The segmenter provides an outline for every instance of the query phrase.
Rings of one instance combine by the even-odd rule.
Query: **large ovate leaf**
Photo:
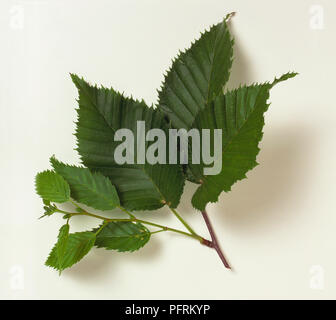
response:
[[[269,97],[269,91],[273,85],[279,82],[295,76],[295,73],[288,73],[277,79],[272,84],[268,83],[258,85],[246,86],[240,88],[217,96],[212,103],[197,116],[192,127],[200,130],[205,129],[222,129],[222,151],[220,155],[222,158],[222,167],[220,173],[215,175],[204,175],[204,169],[206,166],[202,161],[201,164],[190,164],[189,167],[195,179],[202,183],[193,196],[192,203],[195,208],[200,210],[204,210],[207,203],[217,201],[219,194],[223,191],[229,191],[235,182],[246,177],[246,173],[257,165],[256,158],[259,151],[258,145],[263,135],[262,131],[264,124],[264,114],[268,108],[267,101]],[[211,139],[211,155],[214,151],[214,144]]]
[[[73,166],[65,164],[59,161],[55,157],[51,157],[50,161],[55,171],[65,179],[70,184],[71,194],[72,198],[79,202],[99,210],[111,210],[120,205],[119,198],[116,190],[109,179],[98,172],[93,173],[87,168]]]
[[[68,201],[70,197],[70,189],[68,184],[61,175],[49,170],[36,174],[35,184],[36,188],[37,195],[38,193],[44,201],[48,202],[53,201],[51,202],[62,203]]]
[[[211,27],[210,30],[203,33],[199,39],[193,43],[189,49],[183,52],[174,60],[171,68],[165,77],[163,85],[159,93],[159,100],[158,107],[169,117],[174,128],[190,128],[197,114],[201,110],[218,94],[222,93],[223,87],[229,79],[230,68],[232,64],[233,43],[226,23],[224,19],[222,22]]]
[[[146,131],[153,128],[165,128],[166,122],[162,113],[146,106],[144,102],[127,98],[112,89],[107,89],[103,87],[92,86],[76,75],[72,75],[72,79],[79,91],[79,99],[78,118],[76,134],[79,154],[84,165],[96,172],[98,171],[109,177],[117,189],[122,205],[130,210],[153,210],[161,207],[166,203],[172,207],[177,207],[184,187],[184,179],[180,165],[152,164],[137,164],[139,155],[137,151],[137,121],[145,121]],[[114,152],[120,142],[114,140],[114,136],[118,129],[129,129],[135,136],[134,164],[118,164],[114,158]],[[150,144],[146,142],[141,151]]]
[[[62,241],[61,245],[59,244],[60,238],[53,248],[45,264],[57,270],[61,271],[65,269],[70,267],[79,261],[90,251],[94,244],[96,238],[95,233],[87,231],[85,232],[79,232],[67,235],[66,237],[62,236]],[[66,235],[66,231],[61,229],[60,234]]]
[[[139,223],[127,222],[117,222],[110,222],[104,226],[102,230],[97,234],[96,238],[95,245],[100,248],[104,248],[108,250],[116,250],[121,252],[130,251],[134,251],[139,249],[145,245],[150,239],[150,231],[146,227]],[[93,230],[96,231],[97,229]]]

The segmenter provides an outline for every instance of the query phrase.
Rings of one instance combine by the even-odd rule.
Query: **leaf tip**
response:
[[[281,77],[277,78],[275,77],[274,81],[269,85],[272,87],[281,82],[295,77],[300,73],[294,72],[287,72],[287,73],[282,75]]]

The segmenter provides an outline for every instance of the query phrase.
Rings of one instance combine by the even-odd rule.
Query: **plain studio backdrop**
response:
[[[335,122],[335,59],[336,3],[331,0],[266,1],[180,0],[161,1],[153,0],[76,1],[72,0],[2,0],[0,6],[0,58],[1,214],[0,237],[1,254],[0,277],[0,298],[59,299],[209,298],[216,299],[270,298],[309,299],[336,298],[336,271]],[[207,207],[224,251],[234,268],[234,273],[225,269],[214,251],[200,245],[195,241],[169,233],[156,234],[143,249],[131,254],[95,249],[79,263],[59,276],[57,272],[44,266],[44,262],[57,237],[58,230],[64,221],[58,215],[38,220],[43,212],[41,202],[34,190],[34,175],[50,167],[48,160],[53,153],[62,161],[78,164],[74,135],[77,91],[70,78],[69,72],[76,73],[93,83],[109,86],[152,104],[157,101],[157,89],[178,50],[183,50],[206,28],[221,21],[226,14],[233,11],[238,12],[229,25],[235,38],[234,61],[229,87],[234,88],[240,84],[267,81],[288,71],[300,72],[299,76],[276,86],[271,92],[271,106],[267,114],[258,167],[248,173],[248,178],[236,184],[230,193],[222,193],[219,202]],[[189,200],[196,187],[188,183],[178,210],[200,234],[209,237],[199,212],[192,209]],[[166,208],[153,212],[142,212],[139,216],[179,228],[179,222]],[[72,230],[87,230],[99,222],[91,218],[75,217]]]

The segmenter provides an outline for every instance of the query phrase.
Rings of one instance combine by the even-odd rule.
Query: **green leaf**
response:
[[[120,205],[118,195],[116,190],[109,179],[98,172],[93,173],[87,168],[73,166],[65,164],[59,161],[55,157],[51,157],[50,161],[55,171],[63,177],[70,185],[71,193],[72,198],[79,202],[99,210],[111,210]]]
[[[70,230],[69,224],[66,224],[62,226],[59,232],[58,241],[56,245],[56,254],[58,262],[58,267],[60,271],[60,272],[64,269],[63,266],[65,259],[66,248],[69,236],[69,228]]]
[[[164,83],[159,93],[159,100],[158,107],[169,117],[174,128],[190,128],[198,112],[203,109],[213,98],[222,92],[224,86],[229,78],[229,74],[232,63],[233,47],[233,43],[227,26],[224,20],[222,22],[211,27],[210,30],[203,33],[199,39],[193,43],[189,49],[182,53],[174,60],[171,68],[165,77]]]
[[[205,129],[222,129],[222,168],[220,173],[216,175],[205,175],[203,169],[207,166],[203,163],[199,164],[190,164],[189,167],[195,179],[203,183],[196,191],[192,199],[192,203],[195,208],[200,210],[204,210],[207,203],[217,201],[219,194],[223,191],[229,192],[233,184],[237,181],[246,178],[246,173],[257,165],[256,157],[260,149],[258,145],[263,135],[262,131],[264,124],[264,114],[267,110],[269,105],[267,101],[269,97],[269,90],[277,83],[295,76],[297,74],[289,73],[275,80],[272,84],[268,83],[246,87],[246,86],[240,88],[220,95],[205,109],[196,117],[193,127],[200,130]],[[214,148],[214,144],[212,140],[211,145],[211,154],[213,154]]]
[[[60,274],[64,268],[65,269],[64,265],[67,242],[69,237],[69,226],[70,225],[66,224],[61,227],[59,231],[58,240],[53,249],[51,254],[48,259],[46,264],[51,265],[49,264],[53,263],[53,267],[60,271]]]
[[[80,232],[67,235],[67,229],[66,225],[61,228],[58,241],[53,248],[45,264],[48,266],[60,271],[70,267],[82,259],[90,250],[93,246],[96,239],[95,233],[91,232]]]
[[[42,199],[44,205],[49,206],[50,205],[50,201],[45,199]]]
[[[109,222],[97,235],[95,245],[99,248],[104,248],[108,250],[116,250],[120,252],[130,251],[134,251],[139,249],[145,245],[149,241],[150,237],[150,232],[146,227],[139,223],[127,222]],[[92,231],[95,232],[99,229],[98,228]]]
[[[53,205],[52,205],[48,204],[50,205],[45,205],[44,208],[44,214],[38,219],[40,219],[46,216],[50,216],[57,211],[57,207]]]
[[[285,74],[284,74],[279,78],[275,78],[273,82],[271,83],[271,87],[273,87],[277,84],[279,83],[287,80],[293,78],[299,74],[296,72],[289,72]]]
[[[120,142],[114,140],[115,132],[119,129],[128,129],[133,132],[136,145],[137,137],[137,121],[145,121],[146,131],[153,128],[165,128],[167,122],[161,112],[147,107],[145,103],[125,97],[112,89],[100,88],[90,85],[76,75],[72,75],[72,79],[79,91],[79,103],[77,129],[76,135],[79,153],[84,165],[94,171],[98,171],[109,177],[117,189],[122,206],[130,210],[152,210],[160,208],[166,203],[172,207],[177,207],[183,190],[184,180],[181,165],[174,165],[158,164],[152,165],[148,163],[138,164],[139,154],[134,150],[134,164],[118,164],[114,158],[114,152]],[[144,150],[151,144],[147,142],[142,149]]]
[[[68,184],[63,177],[53,171],[47,170],[36,175],[35,182],[36,190],[37,194],[41,196],[45,203],[50,203],[50,201],[58,203],[62,203],[68,201],[70,197],[70,189]]]

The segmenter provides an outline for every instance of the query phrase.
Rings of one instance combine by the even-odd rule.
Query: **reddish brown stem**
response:
[[[213,228],[209,219],[207,212],[205,210],[201,212],[204,219],[209,232],[212,240],[212,246],[216,251],[223,263],[226,268],[231,269],[231,268],[222,251],[220,247],[216,236]],[[206,245],[210,247],[212,247],[210,245],[203,243]]]
[[[202,239],[201,243],[206,246],[212,248],[214,248],[213,242],[203,238]]]

